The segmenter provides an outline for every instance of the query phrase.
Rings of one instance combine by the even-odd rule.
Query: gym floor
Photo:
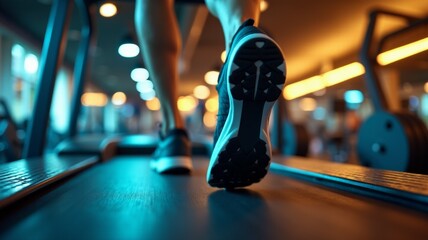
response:
[[[271,172],[263,181],[248,188],[230,192],[219,189],[210,188],[205,181],[205,173],[208,163],[207,158],[198,158],[194,161],[195,169],[190,176],[172,175],[159,175],[150,170],[148,158],[139,156],[119,156],[105,163],[96,165],[80,173],[56,183],[37,193],[21,200],[0,213],[0,239],[173,239],[428,239],[428,215],[411,209],[341,191],[313,185]]]

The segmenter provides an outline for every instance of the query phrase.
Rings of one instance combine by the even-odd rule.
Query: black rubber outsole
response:
[[[242,111],[231,114],[240,114],[240,120],[238,134],[236,137],[229,139],[225,146],[218,156],[216,163],[212,167],[210,180],[207,182],[212,186],[222,188],[231,189],[239,187],[245,187],[258,182],[267,174],[270,162],[269,150],[270,148],[264,140],[260,139],[260,135],[265,123],[262,122],[264,105],[270,102],[274,102],[280,97],[285,80],[285,67],[281,69],[281,65],[285,64],[283,56],[277,45],[269,39],[265,38],[256,38],[250,40],[243,44],[237,52],[232,64],[236,65],[237,68],[228,77],[231,95],[234,100],[242,101]]]

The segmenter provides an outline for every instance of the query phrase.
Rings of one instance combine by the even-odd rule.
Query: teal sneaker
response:
[[[269,118],[274,104],[281,94],[285,83],[286,68],[282,51],[276,42],[256,27],[252,26],[255,22],[251,19],[243,23],[233,38],[230,50],[220,74],[217,89],[219,93],[219,111],[217,125],[214,136],[214,146],[207,173],[207,181],[212,187],[227,188],[245,187],[260,181],[268,172],[272,152],[268,128]]]
[[[182,129],[173,129],[168,132],[165,136],[160,135],[160,142],[153,155],[153,158],[150,163],[152,169],[159,173],[166,174],[183,174],[190,173],[193,168],[191,157],[191,143],[189,139],[188,135],[186,131]]]

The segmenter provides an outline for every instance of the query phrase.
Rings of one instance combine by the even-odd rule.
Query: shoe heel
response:
[[[230,84],[230,89],[232,97],[236,100],[257,101],[263,101],[272,102],[277,100],[281,94],[285,81],[285,62],[281,51],[275,42],[267,37],[259,37],[246,41],[236,53],[231,66],[228,80]]]

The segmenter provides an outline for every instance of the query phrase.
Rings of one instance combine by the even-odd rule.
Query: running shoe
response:
[[[152,169],[159,173],[166,174],[182,174],[189,173],[193,168],[192,164],[191,155],[191,143],[189,139],[188,135],[186,131],[182,129],[173,129],[168,132],[165,136],[160,135],[160,140],[159,144],[154,153],[150,164]]]
[[[274,104],[281,94],[285,81],[286,70],[284,58],[281,50],[277,43],[254,25],[254,20],[250,19],[244,22],[233,37],[230,50],[220,74],[217,89],[219,93],[219,113],[217,127],[214,136],[214,146],[207,173],[207,182],[214,187],[230,189],[248,186],[259,181],[267,174],[272,154],[268,125],[271,112]]]

